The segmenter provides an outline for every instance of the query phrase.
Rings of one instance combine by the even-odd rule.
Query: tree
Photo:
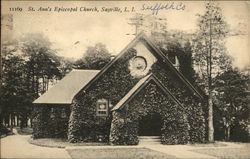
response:
[[[215,82],[214,84],[215,88],[214,91],[216,92],[216,96],[214,100],[218,110],[224,130],[224,139],[228,141],[231,139],[231,129],[235,126],[240,124],[245,126],[246,127],[249,123],[249,106],[250,100],[248,97],[249,91],[248,93],[249,76],[245,76],[241,74],[238,70],[234,70],[232,69],[227,71],[220,75],[215,78]]]
[[[22,99],[23,91],[23,82],[22,77],[24,68],[23,61],[19,56],[9,53],[5,58],[3,61],[3,69],[2,73],[3,73],[2,83],[1,92],[1,96],[2,112],[1,116],[5,118],[5,123],[9,125],[8,126],[12,125],[12,120],[13,116],[17,113],[16,107],[17,103],[18,105]],[[11,123],[8,122],[10,121]]]
[[[32,110],[32,102],[43,93],[47,90],[49,85],[56,79],[62,78],[62,71],[64,71],[65,66],[61,66],[61,59],[56,55],[55,51],[51,49],[51,44],[47,38],[42,34],[26,34],[18,40],[6,43],[2,50],[2,71],[1,99],[1,108],[2,112],[1,117],[5,117],[7,121],[14,116],[21,117],[21,127],[26,126],[28,118],[31,114]],[[11,123],[7,125],[12,125],[12,118]]]
[[[168,40],[170,41],[166,41],[164,45],[165,46],[163,49],[163,46],[159,46],[161,50],[170,60],[174,65],[176,61],[175,59],[178,58],[179,64],[179,71],[192,83],[194,83],[194,72],[192,60],[192,50],[190,42],[187,39],[185,43],[181,44],[181,42],[176,40],[171,40],[173,41]],[[163,44],[162,42],[160,45]]]
[[[19,42],[21,51],[23,52],[23,56],[22,56],[25,61],[25,83],[23,84],[27,91],[26,94],[25,103],[26,107],[32,107],[32,102],[42,94],[48,90],[50,84],[54,83],[55,80],[62,78],[60,67],[60,58],[57,56],[55,51],[51,49],[51,43],[48,38],[41,34],[27,34],[20,38]],[[28,116],[31,115],[31,111],[23,112],[23,120],[26,121]]]
[[[1,67],[2,68],[1,73],[2,77],[1,78],[1,89],[0,93],[1,113],[1,123],[4,119],[5,121],[5,125],[9,125],[8,126],[12,125],[12,118],[15,112],[14,110],[15,106],[14,102],[19,100],[17,100],[17,98],[20,93],[18,92],[20,88],[22,85],[20,84],[21,82],[20,78],[22,74],[23,67],[22,60],[18,54],[17,52],[18,48],[17,45],[17,41],[3,41],[2,45],[1,54],[1,62],[2,60]]]
[[[26,34],[25,36],[20,39],[21,46],[20,46],[23,53],[24,53],[24,57],[26,64],[26,73],[28,77],[27,78],[30,82],[29,88],[30,86],[34,93],[35,91],[36,93],[34,97],[35,98],[37,98],[40,94],[45,92],[48,88],[49,84],[49,82],[54,80],[55,78],[59,79],[61,77],[61,73],[59,69],[60,64],[60,60],[58,56],[56,55],[55,51],[51,49],[51,44],[49,40],[42,34]]]
[[[194,61],[197,69],[198,69],[201,78],[206,89],[205,89],[208,96],[208,140],[213,143],[214,139],[213,115],[213,80],[215,76],[231,68],[231,60],[229,56],[227,56],[225,46],[225,42],[224,40],[228,33],[228,26],[223,17],[221,9],[217,3],[209,1],[206,5],[205,12],[203,15],[199,15],[198,22],[198,27],[197,36],[195,40],[194,39],[194,44],[193,49],[195,53],[194,56]]]
[[[82,58],[80,60],[76,61],[75,66],[76,68],[87,69],[96,69],[98,70],[103,68],[111,59],[111,55],[108,51],[105,45],[101,43],[98,43],[94,45],[96,46],[92,46],[88,47]]]
[[[74,64],[74,60],[69,58],[63,57],[59,57],[60,64],[59,69],[61,73],[61,78],[63,77],[72,70]]]

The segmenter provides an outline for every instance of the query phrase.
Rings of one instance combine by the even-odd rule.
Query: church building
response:
[[[142,33],[135,37],[116,57],[101,70],[73,70],[50,89],[33,102],[34,104],[35,115],[33,129],[33,138],[67,138],[69,142],[105,142],[114,145],[135,145],[139,143],[141,136],[155,136],[159,137],[162,144],[182,144],[200,142],[205,142],[207,134],[207,123],[206,114],[207,108],[206,101],[206,97],[203,92],[188,80],[175,65],[168,57],[145,35]]]

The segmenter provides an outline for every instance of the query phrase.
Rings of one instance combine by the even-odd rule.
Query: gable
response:
[[[180,71],[176,69],[172,63],[157,46],[155,46],[151,40],[150,40],[145,36],[143,36],[142,41],[144,43],[148,50],[156,55],[162,60],[164,65],[163,67],[167,68],[176,75],[176,80],[180,80],[184,86],[185,85],[192,93],[193,91],[193,94],[201,99],[204,99],[205,95],[199,88],[199,90],[192,85],[189,81]]]
[[[171,91],[162,84],[161,83],[153,74],[150,74],[140,80],[136,84],[121,100],[113,107],[112,111],[122,109],[123,106],[131,100],[142,90],[151,82],[154,82],[162,91],[166,95],[174,102],[180,106],[182,108],[184,108],[179,100],[171,93]],[[186,109],[182,109],[184,110]]]
[[[204,95],[191,84],[182,74],[182,73],[177,70],[166,56],[162,53],[160,49],[159,49],[142,33],[141,33],[130,43],[127,46],[127,47],[122,50],[120,54],[119,54],[108,64],[89,82],[86,86],[81,89],[81,91],[83,91],[87,89],[94,83],[104,74],[119,60],[124,56],[128,50],[132,48],[136,50],[137,54],[136,56],[142,56],[147,59],[147,66],[148,66],[145,70],[145,75],[148,73],[151,68],[151,66],[157,62],[159,60],[163,61],[164,65],[166,65],[162,67],[166,67],[170,69],[176,76],[177,80],[180,80],[189,90],[193,92],[193,94],[197,96],[201,99],[203,99]],[[129,72],[133,75],[132,71]]]

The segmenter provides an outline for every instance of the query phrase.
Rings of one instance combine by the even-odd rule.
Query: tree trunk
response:
[[[24,119],[22,115],[20,118],[20,129],[23,129],[24,125]]]
[[[14,114],[13,119],[14,126],[16,126],[16,114],[15,116]]]
[[[26,115],[25,118],[25,127],[28,127],[28,119]]]
[[[17,116],[17,126],[19,127],[20,124],[18,123],[20,122],[19,113]]]
[[[10,116],[10,125],[12,128],[13,125],[12,114],[10,114],[9,118]]]
[[[30,118],[30,126],[32,129],[33,125],[33,118]]]
[[[7,118],[3,117],[3,124],[6,128],[6,119]]]
[[[11,126],[9,124],[9,114],[5,116],[5,126],[7,127]]]
[[[213,119],[213,108],[212,95],[211,91],[209,91],[208,102],[208,141],[210,142],[214,142],[214,134]]]
[[[46,92],[49,88],[49,79],[47,77],[47,83]]]
[[[225,140],[228,141],[230,140],[230,127],[231,126],[227,125],[225,127]]]
[[[227,138],[229,142],[230,140],[230,126],[228,126],[227,133]]]

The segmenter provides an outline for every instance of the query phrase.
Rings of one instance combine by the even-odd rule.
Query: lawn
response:
[[[223,147],[228,146],[224,143],[223,143],[215,141],[214,143],[198,143],[188,144],[188,146],[199,147],[222,147],[225,146]]]
[[[173,156],[168,155],[164,153],[159,152],[145,148],[124,148],[120,149],[112,148],[102,148],[100,149],[69,149],[67,150],[72,159],[80,159],[78,158],[85,159],[175,159],[175,157]]]
[[[67,146],[104,146],[109,144],[106,143],[90,143],[86,142],[74,143],[70,143],[66,140],[68,139],[51,138],[49,138],[35,139],[29,138],[28,142],[31,144],[39,146],[49,147],[64,148]]]
[[[31,135],[33,133],[33,129],[29,127],[24,128],[20,129],[18,126],[17,128],[14,128],[17,130],[18,134],[23,135]]]
[[[221,159],[250,159],[250,144],[247,144],[241,143],[242,147],[240,148],[208,148],[192,150],[194,152],[196,152],[213,156],[217,157]]]

